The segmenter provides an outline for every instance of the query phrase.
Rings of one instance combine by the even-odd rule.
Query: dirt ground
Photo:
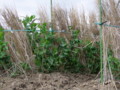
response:
[[[95,79],[95,75],[85,75],[77,74],[65,73],[67,74],[59,73],[53,73],[49,74],[31,74],[33,75],[29,74],[26,78],[24,76],[20,76],[15,78],[5,77],[0,77],[0,90],[100,90],[99,79]],[[118,90],[120,90],[120,82],[117,82]],[[108,89],[105,90],[115,90],[112,88]]]

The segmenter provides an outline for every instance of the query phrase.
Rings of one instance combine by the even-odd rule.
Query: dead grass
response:
[[[106,82],[110,80],[112,81],[112,85],[108,87],[116,86],[114,82],[114,76],[112,74],[111,66],[108,61],[109,56],[108,55],[108,49],[110,49],[110,47],[113,52],[114,56],[115,57],[119,59],[120,59],[119,57],[120,51],[119,53],[120,49],[120,46],[119,48],[120,44],[119,40],[120,38],[120,33],[119,29],[111,27],[103,27],[103,70],[104,82]],[[118,25],[119,27],[120,23],[120,12],[119,14],[120,9],[115,6],[117,6],[117,2],[114,0],[104,0],[103,3],[103,22],[106,21],[108,22],[105,24],[112,25]],[[117,88],[114,89],[117,90]]]
[[[5,42],[8,42],[8,53],[9,53],[11,57],[11,61],[16,65],[14,66],[20,66],[18,65],[22,62],[29,64],[31,67],[32,63],[33,55],[32,51],[28,38],[26,34],[26,32],[20,31],[16,32],[7,32],[3,33],[5,34]],[[14,10],[13,10],[6,8],[6,10],[5,8],[1,14],[3,19],[5,23],[4,23],[6,27],[2,26],[7,30],[22,30],[24,29],[16,11]]]

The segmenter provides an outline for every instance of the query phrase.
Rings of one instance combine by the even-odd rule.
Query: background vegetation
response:
[[[8,73],[9,71],[13,75],[22,73],[26,74],[26,71],[34,71],[32,72],[38,71],[47,73],[59,71],[60,72],[84,73],[95,74],[99,73],[100,69],[100,58],[99,35],[99,30],[98,26],[94,24],[94,23],[98,21],[98,16],[94,13],[92,13],[87,16],[83,13],[79,14],[76,9],[71,9],[67,11],[66,9],[56,6],[58,7],[54,7],[53,18],[53,32],[49,31],[50,26],[49,19],[47,13],[45,13],[45,10],[39,10],[39,18],[37,18],[33,15],[31,16],[27,16],[22,20],[20,20],[16,12],[12,10],[6,8],[1,14],[1,15],[6,26],[4,26],[2,22],[0,26],[0,31],[5,29],[22,30],[32,30],[34,31],[25,32],[21,31],[15,32],[0,32],[0,69],[4,71],[4,73],[6,69],[9,69]],[[119,36],[119,31],[117,28],[103,27],[103,46],[106,48],[103,48],[104,52],[103,54],[103,58],[104,60],[108,60],[111,66],[110,66],[113,72],[114,76],[118,78],[120,74],[120,64],[119,49],[120,51],[119,45],[119,41],[120,37]],[[103,8],[104,14],[103,18],[109,22],[113,25],[120,25],[120,21],[119,23],[120,17],[119,8],[115,6],[118,4],[113,0],[108,0],[106,1],[108,2],[104,1]],[[35,21],[38,20],[38,22]],[[108,9],[109,6],[109,11]]]

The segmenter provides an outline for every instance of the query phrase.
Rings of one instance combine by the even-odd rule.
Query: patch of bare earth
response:
[[[30,75],[30,73],[27,78],[24,78],[24,76],[20,76],[15,78],[5,77],[0,77],[0,90],[100,90],[99,81],[100,80],[92,80],[95,79],[94,76],[90,75],[73,74],[67,73],[68,74],[58,73],[52,73],[50,74],[34,74]],[[118,83],[117,83],[119,87],[120,85],[119,81]],[[118,90],[120,90],[120,87],[119,88]]]

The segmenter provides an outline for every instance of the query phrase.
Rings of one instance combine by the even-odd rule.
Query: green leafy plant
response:
[[[27,71],[30,70],[31,70],[30,65],[24,62],[23,62],[21,63],[20,64],[20,65],[23,69]]]
[[[85,64],[86,70],[89,70],[87,72],[94,74],[96,73],[97,74],[100,70],[100,53],[99,42],[95,42],[97,43],[94,43],[94,45],[91,43],[86,46],[83,50],[83,53],[85,57],[86,65]]]
[[[6,52],[7,48],[8,50],[7,44],[8,43],[4,42],[4,32],[2,31],[3,29],[4,28],[0,27],[0,69],[5,69],[9,67],[10,65],[10,58],[8,54]]]
[[[99,43],[97,42],[93,45],[92,43],[88,45],[87,41],[83,41],[79,39],[79,30],[74,30],[70,31],[72,32],[71,38],[68,43],[65,38],[61,37],[56,37],[54,32],[50,32],[47,28],[47,24],[46,23],[40,24],[34,22],[35,18],[35,16],[31,16],[29,17],[27,16],[23,21],[24,27],[27,29],[32,30],[34,31],[28,32],[29,41],[30,40],[33,52],[36,56],[35,61],[35,63],[39,71],[44,72],[61,71],[78,72],[82,72],[83,70],[88,72],[89,70],[89,73],[98,73],[99,71],[100,66],[99,63],[100,62],[99,55]],[[82,62],[84,59],[85,64]],[[39,32],[35,30],[40,30]]]
[[[115,78],[120,79],[120,63],[119,59],[115,58],[112,51],[111,50],[107,51],[109,52],[108,60],[108,64],[109,66],[107,67],[110,67]]]

